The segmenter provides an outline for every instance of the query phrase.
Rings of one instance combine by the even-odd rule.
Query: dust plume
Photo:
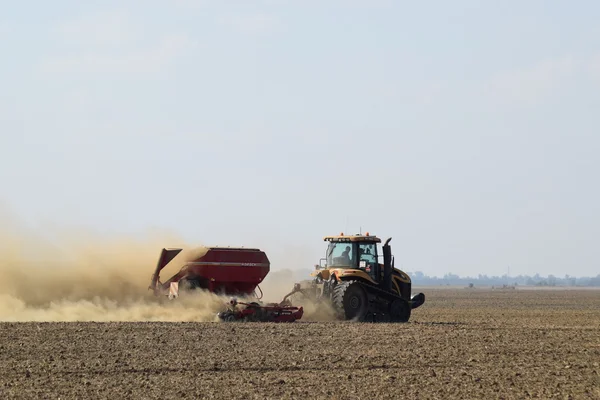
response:
[[[208,250],[204,246],[190,245],[178,237],[161,232],[150,232],[138,238],[101,235],[86,231],[59,231],[47,228],[26,230],[24,224],[9,218],[0,211],[0,321],[217,321],[216,313],[224,308],[230,298],[203,291],[196,291],[180,296],[176,301],[170,301],[164,296],[156,296],[148,288],[162,248],[179,248],[184,249],[159,274],[163,282],[179,271],[187,261],[198,258]],[[279,270],[272,264],[271,272],[260,286],[264,294],[262,302],[278,303],[294,288],[294,283],[309,279],[310,270]],[[292,296],[293,304],[305,307],[302,321],[333,320],[333,313],[327,305],[313,303],[301,295]]]
[[[292,291],[295,283],[310,280],[310,270],[294,270],[288,269],[272,270],[260,286],[264,292],[264,301],[269,302],[278,303],[282,301],[285,296]],[[291,295],[292,306],[302,306],[305,311],[301,321],[332,321],[336,320],[334,308],[326,302],[321,302],[311,301],[311,299],[299,293]]]
[[[0,217],[0,321],[216,321],[216,312],[222,309],[226,299],[210,293],[200,293],[181,297],[175,301],[155,296],[148,288],[162,247],[178,247],[184,249],[172,262],[175,273],[187,260],[201,255],[205,250],[202,246],[190,246],[172,235],[149,235],[142,240],[114,237],[108,238],[86,232],[73,232],[53,233],[47,237],[24,231],[23,226],[14,226]],[[161,279],[165,281],[169,276],[161,274]]]

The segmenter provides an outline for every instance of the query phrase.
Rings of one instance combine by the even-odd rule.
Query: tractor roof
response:
[[[342,232],[342,234],[334,236],[328,236],[324,237],[324,241],[335,242],[363,242],[380,243],[381,239],[375,236],[371,236],[368,232],[364,235],[359,234],[346,236]]]

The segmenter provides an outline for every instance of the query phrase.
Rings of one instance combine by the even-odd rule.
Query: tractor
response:
[[[381,242],[381,238],[367,234],[328,236],[324,237],[324,241],[328,242],[325,258],[320,261],[311,275],[313,279],[303,281],[294,285],[294,289],[284,298],[284,302],[298,294],[316,303],[326,301],[332,306],[338,319],[365,322],[408,322],[413,309],[420,307],[425,301],[425,295],[421,293],[411,296],[411,279],[406,273],[394,267],[394,258],[391,253],[390,238],[381,246],[382,255],[378,255],[378,246]],[[383,263],[379,262],[379,257],[383,257]]]

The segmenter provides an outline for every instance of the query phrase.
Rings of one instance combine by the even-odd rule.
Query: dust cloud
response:
[[[0,321],[213,321],[228,299],[209,293],[199,293],[180,297],[175,301],[169,301],[165,296],[155,296],[148,287],[162,247],[178,247],[184,249],[172,262],[176,272],[187,260],[201,255],[206,249],[201,246],[190,246],[177,238],[166,235],[149,235],[142,240],[114,237],[108,238],[86,232],[71,232],[53,233],[44,238],[0,219]],[[163,280],[168,276],[161,274]]]
[[[162,282],[177,272],[187,261],[201,256],[207,249],[202,246],[190,245],[174,235],[152,232],[137,238],[95,234],[87,231],[57,231],[53,229],[25,229],[23,225],[0,214],[0,321],[16,322],[27,321],[199,321],[218,321],[217,312],[225,309],[230,298],[202,291],[196,291],[182,295],[176,300],[170,300],[165,296],[156,296],[148,288],[162,248],[180,248],[184,250],[160,273]],[[261,302],[266,303],[279,303],[299,280],[311,279],[306,271],[278,270],[272,265],[271,271],[260,287],[264,294]],[[301,296],[295,295],[292,299],[294,305],[303,305],[305,312],[302,320],[331,320],[333,314],[327,306],[314,304]]]
[[[284,297],[292,291],[294,284],[302,281],[306,281],[311,279],[309,274],[310,270],[294,270],[290,269],[272,270],[260,286],[264,292],[264,300],[268,302],[278,303],[282,301]],[[302,306],[304,311],[302,321],[332,321],[336,319],[334,309],[329,303],[315,301],[299,293],[295,293],[289,298],[294,306]]]

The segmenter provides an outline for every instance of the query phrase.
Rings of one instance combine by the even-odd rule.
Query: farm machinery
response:
[[[408,322],[413,310],[425,303],[425,296],[422,292],[411,296],[412,281],[405,272],[395,267],[389,238],[381,245],[381,238],[367,234],[327,236],[323,239],[328,243],[325,258],[321,259],[311,274],[312,278],[295,284],[293,290],[279,303],[261,304],[262,292],[259,285],[270,271],[270,261],[263,251],[253,248],[211,247],[203,254],[190,260],[175,274],[165,282],[160,282],[160,272],[183,249],[162,249],[149,289],[153,289],[155,295],[166,295],[170,299],[177,298],[180,293],[201,289],[218,294],[234,296],[226,305],[228,310],[217,313],[222,321],[253,321],[292,322],[302,318],[303,306],[292,306],[292,298],[306,300],[318,306],[322,304],[333,309],[337,319],[364,322]],[[238,301],[236,296],[252,297],[248,302]],[[381,256],[377,248],[381,247]]]
[[[284,298],[286,302],[288,297],[294,297],[298,294],[316,304],[327,302],[332,307],[338,319],[366,322],[408,322],[412,311],[425,303],[425,295],[421,293],[411,296],[411,279],[406,273],[394,267],[394,258],[391,253],[390,238],[381,246],[382,250],[383,263],[379,263],[378,246],[381,242],[381,238],[370,236],[368,232],[364,235],[345,236],[342,232],[339,236],[328,236],[324,238],[328,245],[325,258],[320,261],[311,275],[313,279],[296,283],[294,289]]]
[[[186,261],[179,271],[164,282],[160,282],[160,272],[183,250],[178,248],[163,248],[160,255],[149,287],[156,296],[166,296],[170,299],[175,299],[181,295],[198,289],[221,295],[250,297],[252,301],[246,302],[238,301],[237,297],[233,297],[226,305],[227,310],[217,313],[220,320],[229,321],[293,322],[301,318],[303,314],[303,308],[291,306],[289,302],[263,304],[259,301],[263,295],[259,285],[270,271],[270,262],[264,251],[253,248],[217,247],[210,247],[203,254]]]

